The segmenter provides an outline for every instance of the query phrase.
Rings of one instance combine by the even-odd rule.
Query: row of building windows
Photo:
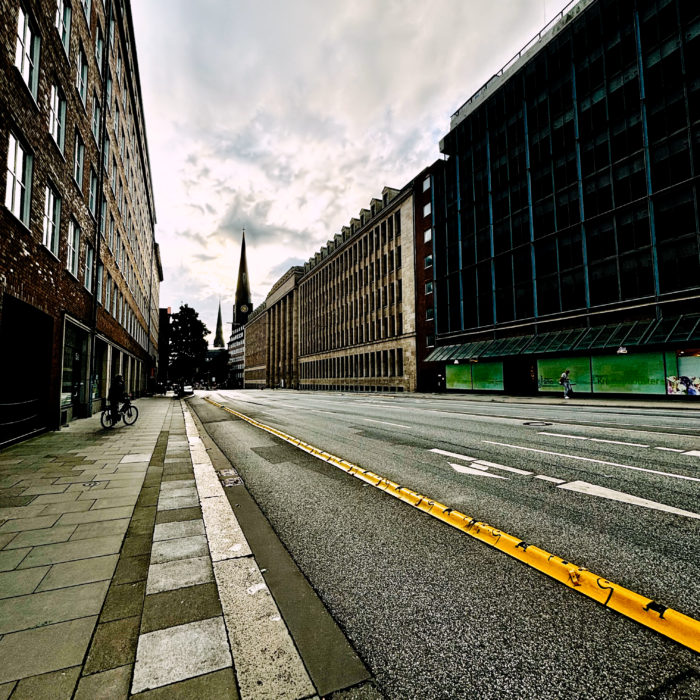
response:
[[[400,377],[404,376],[404,361],[402,348],[391,349],[312,361],[301,363],[300,372],[302,379],[351,378]]]
[[[20,4],[18,15],[17,42],[15,57],[15,63],[36,102],[38,92],[38,70],[40,54],[40,38],[28,13]],[[131,109],[127,110],[127,89],[122,89],[122,105],[126,111],[128,119],[127,124],[122,126],[120,139],[119,110],[118,102],[115,107],[114,126],[115,137],[120,145],[120,154],[123,161],[136,214],[142,231],[144,218],[144,187],[138,160],[133,158],[134,167],[130,167],[130,156],[125,144],[124,128],[131,132],[131,150],[135,151],[135,129],[131,123]],[[140,282],[143,287],[147,278],[143,263],[144,257],[139,244],[145,245],[137,229],[131,234],[132,215],[128,209],[121,178],[117,173],[116,155],[112,160],[110,183],[119,213],[125,218],[132,250],[140,276]],[[58,84],[52,83],[49,98],[49,132],[60,151],[64,153],[66,124],[66,97]],[[69,61],[72,10],[70,5],[62,0],[57,0],[55,26]],[[73,177],[82,194],[85,174],[85,143],[76,127],[74,143]],[[88,63],[84,48],[79,44],[76,62],[76,88],[83,105],[87,106]],[[96,218],[98,178],[95,168],[89,167],[88,210]],[[101,113],[100,101],[95,91],[93,98],[91,130],[99,150],[99,133]],[[104,43],[101,29],[98,25],[95,41],[95,57],[99,71],[102,71]],[[13,210],[27,226],[28,210],[20,195]],[[105,140],[103,158],[106,172],[109,161],[110,139],[108,135]],[[107,89],[109,106],[112,107],[112,71],[108,69]],[[117,46],[118,83],[122,85],[122,66],[121,55]],[[140,185],[138,193],[133,191],[133,176],[132,172],[135,167],[138,173],[136,178]],[[141,290],[137,300],[144,316],[146,311],[142,301],[147,294]],[[114,18],[110,28],[110,43],[114,51]],[[103,197],[102,218],[107,207]],[[89,19],[91,7],[84,8]],[[16,162],[16,166],[21,167],[22,163]]]
[[[403,331],[403,314],[398,306],[402,301],[402,281],[398,276],[402,265],[401,242],[401,211],[397,211],[378,224],[345,250],[301,283],[300,291],[301,329],[301,350],[304,354],[401,335]],[[388,316],[379,316],[381,308],[391,310]],[[376,313],[378,317],[370,319],[371,313]]]

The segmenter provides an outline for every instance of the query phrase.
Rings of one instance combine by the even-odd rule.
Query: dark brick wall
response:
[[[435,336],[435,321],[427,318],[427,309],[433,309],[434,293],[426,295],[426,283],[433,280],[433,267],[425,268],[425,257],[433,253],[433,240],[425,242],[425,231],[433,227],[433,212],[424,217],[424,208],[426,204],[436,205],[434,196],[435,174],[439,168],[443,167],[443,160],[438,160],[417,176],[414,181],[415,224],[416,306],[416,353],[418,382],[418,391],[433,391],[438,389],[436,367],[424,361],[433,349],[427,345],[428,336]],[[424,191],[424,183],[429,177],[431,185]]]
[[[79,0],[73,1],[70,47],[67,55],[55,26],[56,0],[22,0],[22,4],[41,40],[37,100],[33,97],[14,63],[20,0],[0,0],[0,161],[4,165],[0,181],[0,292],[14,296],[49,314],[54,320],[50,405],[54,423],[59,420],[60,388],[64,318],[69,316],[107,338],[113,344],[147,364],[149,358],[147,333],[150,325],[152,347],[157,348],[159,271],[153,235],[155,217],[138,82],[138,73],[129,4],[115,3],[115,43],[109,51],[108,1],[93,0],[89,19],[85,15]],[[144,329],[143,346],[100,305],[95,316],[95,298],[84,286],[86,247],[99,239],[98,222],[88,208],[91,167],[98,175],[103,172],[101,150],[91,130],[92,101],[96,93],[104,116],[103,78],[98,68],[94,47],[99,30],[103,38],[113,79],[111,109],[107,110],[107,133],[111,135],[110,160],[115,157],[124,192],[124,205],[120,213],[106,173],[102,189],[106,197],[106,234],[111,213],[135,273],[129,286],[124,277],[126,266],[119,270],[104,240],[99,243],[93,270],[99,257]],[[10,132],[18,136],[33,155],[31,208],[28,228],[5,207],[8,149]],[[51,183],[62,199],[57,257],[42,244],[46,183]],[[63,154],[49,132],[49,101],[52,84],[59,84],[66,98],[65,138]],[[81,228],[81,245],[77,279],[67,270],[68,230],[71,219]],[[75,86],[78,47],[82,46],[88,61],[87,99],[85,107]],[[113,128],[118,99],[121,125],[126,125],[125,114],[132,113],[133,140],[126,136],[123,158]],[[82,184],[72,179],[75,135],[79,133],[85,145],[85,163]],[[143,184],[134,176],[130,188],[126,170],[127,152],[132,173],[138,162]],[[127,215],[135,232],[130,242],[127,233]],[[121,81],[117,80],[117,56],[121,57]],[[148,320],[149,304],[153,311]]]

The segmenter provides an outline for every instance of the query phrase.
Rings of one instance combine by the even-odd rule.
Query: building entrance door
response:
[[[503,359],[504,381],[504,393],[517,396],[532,396],[537,395],[538,391],[537,382],[537,370],[535,360],[528,356],[516,356]]]
[[[65,423],[75,418],[87,416],[87,399],[88,339],[86,331],[66,321],[64,342],[61,405],[62,416],[65,415]]]
[[[3,294],[2,321],[0,325],[0,365],[3,371],[3,387],[0,393],[0,446],[49,428],[49,405],[53,335],[53,320],[51,316],[8,294]]]

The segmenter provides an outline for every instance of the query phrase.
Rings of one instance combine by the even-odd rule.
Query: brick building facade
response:
[[[100,408],[114,374],[124,374],[130,392],[144,392],[157,364],[159,286],[163,273],[154,234],[155,212],[130,2],[43,0],[1,0],[0,45],[0,161],[6,164],[5,177],[0,178],[0,359],[9,381],[0,406],[0,443],[85,416]]]

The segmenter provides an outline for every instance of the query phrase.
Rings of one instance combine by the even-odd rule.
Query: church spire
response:
[[[248,273],[246,253],[245,230],[243,230],[237,286],[235,295],[234,314],[234,322],[238,324],[245,324],[251,310],[251,294]]]
[[[219,301],[219,305],[217,322],[216,331],[214,342],[214,348],[224,348],[225,346],[223,335],[223,329],[220,299]]]

